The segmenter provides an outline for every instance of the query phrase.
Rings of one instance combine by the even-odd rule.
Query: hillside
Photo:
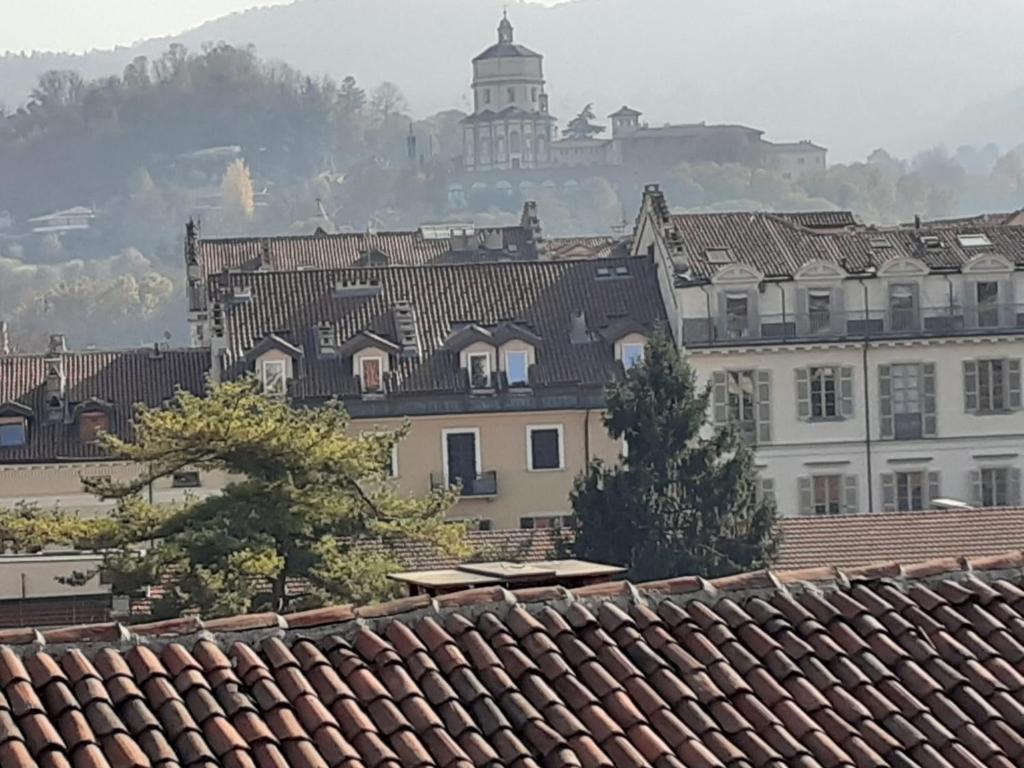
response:
[[[861,159],[877,145],[905,154],[938,142],[960,140],[952,120],[967,105],[999,99],[1019,85],[1020,74],[1005,65],[1019,57],[1018,30],[1024,22],[1024,5],[1016,0],[979,0],[970,4],[947,0],[910,0],[897,4],[876,0],[777,0],[771,4],[732,0],[577,0],[552,7],[529,4],[510,7],[518,40],[545,54],[553,112],[564,118],[591,100],[601,115],[627,102],[645,112],[649,121],[732,121],[756,125],[778,140],[810,137],[832,148],[835,160]],[[304,72],[354,76],[365,85],[390,80],[401,84],[417,116],[466,105],[471,58],[491,41],[502,3],[492,0],[299,0],[292,4],[226,16],[173,39],[195,50],[210,41],[255,45],[262,58],[282,60]],[[173,40],[169,38],[111,51],[72,56],[50,54],[0,57],[0,100],[10,106],[21,102],[42,70],[72,67],[87,77],[118,73],[135,55],[157,56]],[[975,133],[1000,126],[983,118]]]

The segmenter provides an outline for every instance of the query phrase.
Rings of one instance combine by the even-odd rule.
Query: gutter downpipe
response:
[[[864,306],[864,339],[862,349],[862,370],[864,398],[865,453],[866,461],[868,505],[868,511],[871,515],[874,510],[873,478],[871,428],[871,413],[869,395],[869,372],[868,357],[870,337],[868,290],[863,278],[856,278],[862,287]]]

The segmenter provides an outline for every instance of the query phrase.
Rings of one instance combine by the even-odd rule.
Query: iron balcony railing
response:
[[[1000,333],[1024,333],[1024,304],[983,304],[967,309],[955,306],[840,311],[768,314],[745,318],[733,316],[683,319],[683,335],[686,346],[730,346],[755,341],[764,342],[906,337],[966,336]]]
[[[496,471],[486,471],[474,476],[456,477],[446,478],[444,474],[431,473],[431,485],[433,489],[452,487],[459,487],[461,497],[481,497],[496,496],[498,492]]]

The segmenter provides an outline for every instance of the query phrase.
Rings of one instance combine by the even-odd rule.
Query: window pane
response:
[[[471,386],[474,388],[486,388],[490,386],[490,370],[489,359],[486,354],[475,354],[469,356],[469,369]]]
[[[622,351],[623,364],[627,371],[644,360],[644,345],[633,343],[623,344]]]
[[[381,359],[373,358],[368,359],[363,359],[361,364],[362,368],[362,387],[364,392],[376,392],[380,390],[382,386],[381,373]]]
[[[840,494],[841,477],[837,475],[824,475],[813,477],[813,497],[814,513],[820,515],[834,515],[841,513]]]
[[[726,296],[726,313],[727,333],[730,338],[739,338],[747,335],[748,327],[748,305],[746,296]]]
[[[559,432],[556,428],[549,429],[533,429],[530,433],[532,469],[556,469],[561,467],[559,444]]]
[[[818,333],[830,329],[831,325],[830,310],[831,298],[831,294],[828,292],[811,291],[808,295],[809,328],[812,333]]]
[[[264,391],[268,394],[273,395],[280,395],[284,394],[286,390],[285,373],[285,365],[284,361],[264,361],[262,370]]]
[[[86,442],[92,442],[97,440],[101,432],[108,430],[108,419],[106,413],[101,412],[97,413],[84,413],[79,416],[79,436],[81,441]]]
[[[899,511],[917,511],[923,509],[924,487],[924,474],[919,472],[896,473],[896,506]]]
[[[838,413],[836,403],[836,383],[837,375],[835,367],[822,367],[820,368],[811,368],[809,374],[810,378],[811,410],[812,418],[835,418]]]
[[[506,373],[509,386],[520,386],[528,384],[528,354],[524,351],[513,351],[506,353]]]
[[[0,424],[0,447],[16,447],[23,446],[26,441],[26,431],[24,422],[16,422]]]

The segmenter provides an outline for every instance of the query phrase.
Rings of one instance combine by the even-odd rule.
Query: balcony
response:
[[[434,490],[461,486],[460,497],[482,498],[498,496],[496,471],[486,471],[473,477],[453,478],[449,483],[444,474],[431,473],[431,486]]]
[[[743,327],[741,334],[726,321],[715,317],[683,319],[683,343],[689,347],[734,346],[755,343],[774,343],[866,339],[965,336],[1001,334],[1024,334],[1024,304],[989,304],[966,311],[959,306],[924,307],[913,309],[879,309],[863,311],[763,314],[756,325]]]

